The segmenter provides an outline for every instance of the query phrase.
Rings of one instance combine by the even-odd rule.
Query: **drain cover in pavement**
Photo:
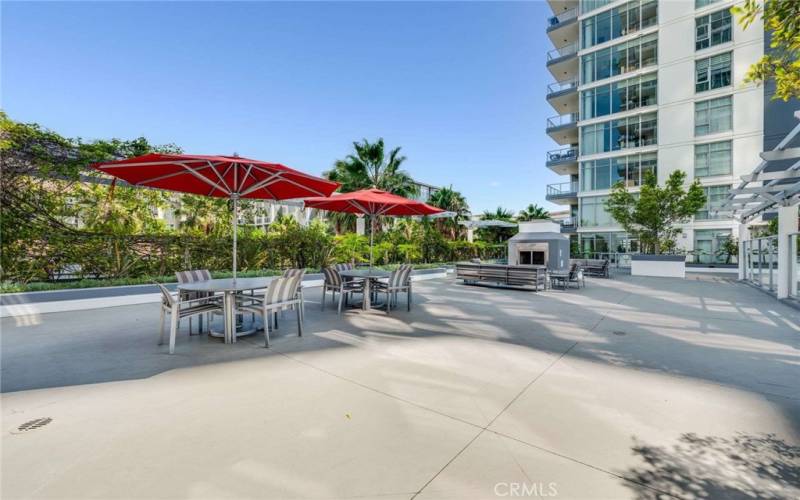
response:
[[[46,417],[44,418],[39,418],[26,422],[22,424],[18,427],[17,432],[18,433],[34,430],[42,427],[52,422],[52,418]]]
[[[618,330],[616,330],[612,332],[613,334],[618,336],[622,336],[626,335],[626,332]]]

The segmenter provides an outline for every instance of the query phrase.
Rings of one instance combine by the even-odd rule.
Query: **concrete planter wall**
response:
[[[686,265],[685,260],[685,256],[679,255],[636,254],[631,256],[631,275],[636,276],[643,276],[666,277],[685,278],[685,271]]]

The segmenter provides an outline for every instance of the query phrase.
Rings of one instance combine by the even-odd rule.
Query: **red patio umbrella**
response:
[[[329,211],[362,214],[370,216],[371,227],[370,236],[370,268],[374,259],[372,254],[374,227],[374,217],[383,215],[400,216],[423,216],[437,214],[445,211],[439,208],[434,207],[423,202],[406,198],[374,188],[333,195],[329,197],[311,197],[304,200],[305,206]]]
[[[236,156],[214,156],[153,153],[117,161],[92,164],[94,168],[127,182],[132,185],[217,197],[231,198],[233,205],[233,277],[236,278],[237,259],[238,200],[242,198],[280,200],[318,196],[328,196],[338,187],[338,183],[303,173],[280,164],[264,162]]]

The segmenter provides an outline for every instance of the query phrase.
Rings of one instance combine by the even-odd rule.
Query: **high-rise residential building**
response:
[[[708,194],[707,206],[697,212],[678,238],[678,249],[693,252],[699,262],[725,261],[726,256],[719,252],[724,240],[737,234],[737,224],[729,215],[719,214],[713,208],[725,199],[731,186],[752,170],[764,145],[765,119],[765,88],[742,82],[749,66],[760,58],[766,48],[763,26],[758,20],[745,30],[738,25],[729,8],[742,0],[548,0],[554,15],[548,20],[547,33],[555,48],[547,54],[547,67],[555,81],[547,88],[547,100],[557,114],[547,121],[547,133],[560,147],[548,153],[546,166],[569,179],[547,187],[546,199],[569,207],[571,216],[562,226],[578,244],[582,252],[637,252],[639,243],[628,236],[603,208],[612,185],[622,181],[635,192],[647,171],[655,172],[660,184],[675,170],[685,170],[689,181],[697,177]]]

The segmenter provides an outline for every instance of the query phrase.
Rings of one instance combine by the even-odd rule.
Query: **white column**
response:
[[[362,215],[358,215],[360,216],[357,216],[356,227],[356,233],[359,235],[365,235],[365,229],[366,225],[365,223],[365,219]]]
[[[781,299],[788,297],[791,290],[796,284],[795,275],[796,257],[792,255],[789,234],[797,231],[798,225],[798,206],[782,206],[778,208],[778,241],[777,298]]]
[[[467,231],[467,240],[468,242],[473,243],[474,239],[474,229],[472,228],[468,228]]]
[[[746,277],[746,263],[747,257],[744,245],[745,241],[751,240],[750,231],[747,222],[740,222],[738,230],[738,245],[739,249],[738,256],[738,279],[743,281]]]

